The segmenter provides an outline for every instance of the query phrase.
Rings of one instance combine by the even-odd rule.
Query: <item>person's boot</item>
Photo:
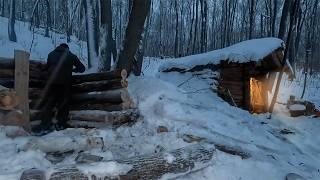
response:
[[[57,131],[64,130],[70,128],[72,128],[72,126],[70,126],[67,122],[63,123],[59,123],[59,121],[56,125],[55,123],[55,128]]]
[[[51,124],[42,124],[42,123],[39,125],[33,126],[31,130],[32,132],[31,134],[35,136],[42,136],[50,133],[53,132],[54,129],[52,128]]]

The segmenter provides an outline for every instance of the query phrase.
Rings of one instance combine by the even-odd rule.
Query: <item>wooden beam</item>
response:
[[[29,60],[30,54],[26,52],[18,50],[16,50],[15,53],[15,80],[14,85],[16,93],[20,100],[20,102],[17,108],[22,112],[24,119],[23,127],[28,131],[31,131],[31,129],[29,117],[29,101],[28,97],[29,79]]]

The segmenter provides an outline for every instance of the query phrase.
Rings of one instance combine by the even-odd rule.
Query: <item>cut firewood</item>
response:
[[[0,67],[4,69],[14,69],[15,67],[15,63],[13,59],[7,58],[2,58],[1,56],[0,61]],[[29,60],[30,64],[30,68],[33,67],[37,67],[35,68],[40,69],[44,67],[46,65],[41,61],[33,60]]]
[[[101,128],[106,127],[111,127],[113,128],[118,127],[125,124],[131,124],[136,122],[140,116],[138,110],[134,109],[130,109],[132,110],[118,111],[111,112],[95,111],[74,111],[70,113],[70,121],[68,122],[71,126],[76,127]]]
[[[130,101],[130,97],[128,92],[127,89],[116,89],[118,90],[114,90],[102,92],[94,92],[86,93],[74,94],[72,97],[72,103],[75,104],[79,103],[83,103],[85,102],[90,104],[99,103],[117,103],[128,102]]]
[[[102,91],[112,90],[116,89],[127,88],[128,86],[128,84],[126,80],[118,79],[114,79],[110,80],[98,81],[91,82],[87,82],[79,84],[73,85],[72,88],[72,92],[75,93],[87,92]]]
[[[130,103],[113,104],[109,103],[104,103],[106,104],[75,104],[70,106],[70,110],[74,111],[89,110],[93,110],[110,111],[120,111],[130,109],[132,108],[132,104]]]
[[[17,95],[15,91],[11,90],[8,89],[1,86],[0,91],[0,109],[5,110],[11,110],[16,107],[19,103],[19,100]]]
[[[124,70],[118,70],[106,72],[99,73],[95,73],[83,75],[74,75],[73,78],[73,84],[79,84],[87,82],[101,81],[117,79],[126,80],[127,76],[128,76],[127,71],[123,69]]]
[[[121,166],[130,167],[127,171],[124,171],[118,174],[107,174],[104,172],[109,172],[111,171],[101,169],[101,173],[98,169],[93,172],[91,172],[88,168],[82,167],[86,165],[71,165],[64,167],[57,167],[45,173],[45,174],[49,174],[50,180],[77,179],[95,179],[99,178],[104,179],[114,179],[114,178],[122,180],[127,179],[132,179],[147,180],[160,179],[163,175],[168,174],[177,174],[176,177],[180,176],[186,173],[194,172],[208,165],[215,157],[215,149],[213,146],[205,144],[197,144],[178,149],[168,153],[164,152],[163,153],[147,155],[123,160],[109,161],[96,162],[88,165],[91,167],[98,166],[102,164],[106,165],[106,169],[109,163],[114,164]],[[82,169],[86,169],[86,172],[81,171]],[[38,173],[41,174],[43,171]],[[23,179],[26,180],[31,180],[29,179]]]
[[[78,151],[83,151],[93,149],[99,149],[103,148],[104,144],[103,139],[102,137],[98,137],[78,136],[73,137],[63,136],[44,136],[42,137],[34,137],[28,140],[28,142],[20,147],[20,150],[26,151],[31,150],[39,150],[46,153],[53,153],[53,152],[57,153],[57,152],[61,153],[73,151],[80,152]]]
[[[74,111],[70,112],[70,119],[73,120],[85,121],[96,122],[102,122],[108,124],[117,124],[123,122],[129,122],[134,121],[139,117],[139,113],[137,109],[128,109],[130,110],[118,111],[111,112],[99,111]]]

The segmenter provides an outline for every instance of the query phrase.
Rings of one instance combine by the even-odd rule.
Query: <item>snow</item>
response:
[[[35,33],[33,35],[32,31],[29,31],[29,25],[20,21],[16,21],[15,26],[17,37],[17,43],[9,41],[7,29],[8,25],[8,19],[6,18],[0,17],[0,57],[13,58],[14,56],[14,50],[21,50],[29,52],[31,48],[31,55],[30,59],[37,60],[45,61],[49,53],[56,47],[60,44],[68,42],[66,36],[51,32],[50,33],[51,38],[47,38],[43,36],[44,30],[39,29],[35,29]],[[86,43],[78,40],[73,35],[71,38],[71,42],[68,44],[71,51],[78,56],[81,61],[87,66],[87,56]]]
[[[306,109],[305,105],[297,104],[293,104],[295,105],[291,105],[289,108],[290,110],[297,111],[302,111],[306,110]]]
[[[94,174],[97,178],[101,177],[102,178],[105,176],[109,176],[114,177],[125,174],[131,170],[133,166],[125,164],[120,164],[116,162],[111,162],[113,161],[109,162],[100,162],[88,164],[85,164],[77,165],[77,168],[83,173],[90,176]]]
[[[275,50],[284,47],[283,41],[277,38],[262,38],[260,39],[256,39],[245,41],[239,43],[223,49],[216,50],[206,53],[184,57],[172,60],[167,60],[168,62],[161,65],[159,71],[164,71],[173,68],[177,68],[187,70],[194,68],[195,66],[212,64],[214,65],[218,64],[223,60],[227,60],[230,62],[237,62],[241,63],[253,61],[260,61]]]
[[[19,179],[23,171],[31,168],[48,169],[53,169],[56,165],[46,159],[46,152],[62,148],[67,149],[73,148],[73,139],[80,140],[91,138],[103,137],[104,143],[103,148],[85,149],[83,152],[103,157],[104,162],[88,164],[75,164],[76,152],[57,164],[61,166],[74,165],[86,174],[117,175],[128,172],[132,167],[124,164],[118,164],[115,160],[129,158],[148,154],[165,153],[167,162],[174,162],[174,157],[168,152],[190,145],[190,143],[185,142],[183,137],[187,134],[199,137],[205,142],[223,144],[237,147],[251,154],[251,158],[245,159],[222,152],[218,150],[212,161],[203,166],[197,164],[197,171],[180,174],[172,174],[164,175],[162,179],[176,178],[186,180],[229,179],[233,180],[244,179],[248,180],[263,179],[283,179],[289,173],[296,173],[307,179],[320,179],[320,146],[320,119],[302,116],[297,118],[290,117],[289,112],[285,105],[277,104],[271,120],[267,114],[253,115],[246,111],[231,106],[220,98],[211,90],[215,87],[213,77],[217,76],[216,72],[207,71],[194,73],[169,73],[157,72],[159,68],[167,66],[169,60],[162,60],[154,58],[146,58],[142,69],[144,76],[140,77],[129,76],[129,91],[130,95],[137,105],[143,117],[136,124],[115,129],[106,128],[96,129],[70,129],[51,133],[43,137],[34,137],[30,136],[11,138],[7,137],[7,133],[15,130],[10,127],[0,127],[0,179]],[[227,57],[234,60],[245,61],[249,59],[259,59],[271,51],[272,47],[277,47],[282,41],[272,38],[257,40],[240,43],[242,48],[238,49],[233,46],[226,49],[174,60],[180,66],[185,65],[189,68],[196,64],[194,61],[202,63],[214,62],[221,57]],[[6,28],[0,28],[0,56],[13,57],[13,48],[24,48],[29,49],[31,35],[24,24],[17,24],[18,43],[8,42]],[[301,96],[303,85],[303,74],[301,70],[297,74],[297,79],[291,82],[284,76],[278,101],[282,103],[287,101],[290,95]],[[307,87],[304,99],[315,103],[318,108],[320,104],[319,90],[320,86],[319,75],[308,77]],[[31,56],[36,59],[43,58],[55,47],[51,40],[36,34],[38,45],[34,45]],[[165,133],[157,133],[158,126],[164,126],[170,131]],[[73,44],[74,52],[81,52],[84,47]],[[281,134],[282,129],[291,130],[293,134]],[[33,146],[25,146],[30,142],[42,145],[37,147]],[[247,58],[240,53],[246,50],[250,52]],[[262,49],[258,45],[263,42],[267,44],[263,46],[271,49]],[[0,18],[0,24],[6,21],[4,18]],[[238,50],[231,53],[226,53],[232,50]],[[245,45],[253,43],[249,48]]]
[[[165,153],[164,155],[164,159],[170,164],[173,163],[176,159],[173,155],[169,153]]]

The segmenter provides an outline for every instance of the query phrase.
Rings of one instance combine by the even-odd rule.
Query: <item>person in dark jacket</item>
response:
[[[61,44],[54,50],[48,55],[47,64],[45,69],[48,73],[48,80],[46,84],[45,90],[45,96],[43,101],[44,105],[42,107],[42,121],[40,125],[36,131],[50,130],[53,124],[51,120],[54,115],[54,109],[57,109],[56,115],[57,123],[55,124],[57,130],[64,129],[68,127],[67,123],[69,114],[69,103],[71,95],[70,93],[72,77],[72,72],[81,73],[85,71],[85,67],[80,61],[77,56],[70,52],[69,48],[67,44]]]

